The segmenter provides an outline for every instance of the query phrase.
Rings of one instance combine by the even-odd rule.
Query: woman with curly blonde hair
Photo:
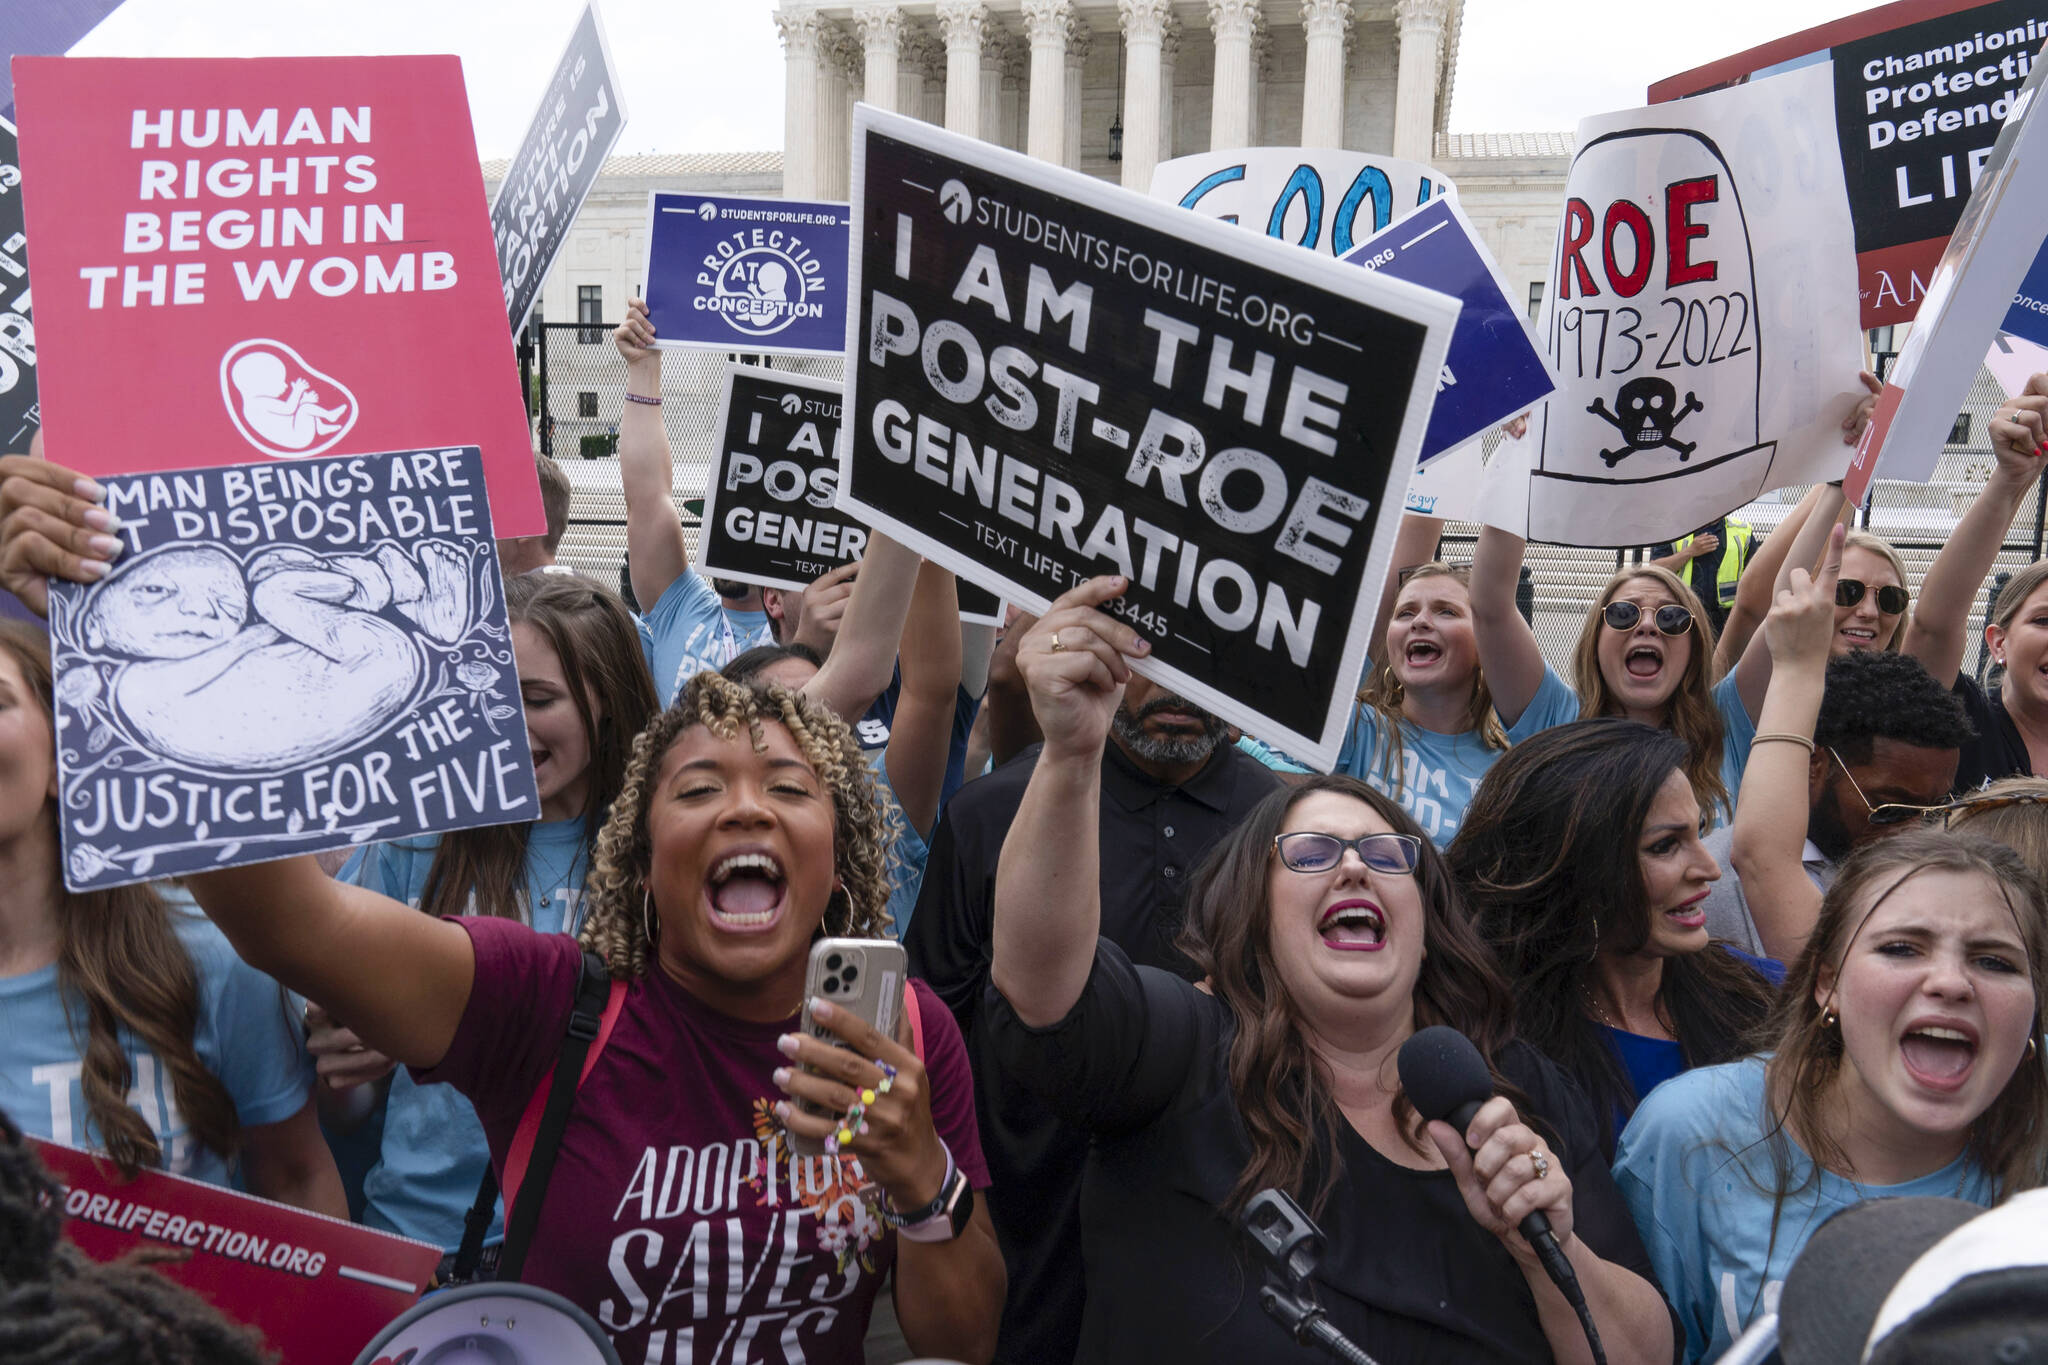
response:
[[[537,933],[515,919],[477,915],[440,919],[326,877],[306,858],[195,878],[195,893],[244,958],[345,1017],[367,1044],[409,1066],[420,1083],[449,1082],[473,1103],[501,1169],[532,1096],[554,1071],[588,947],[623,988],[610,1030],[582,1076],[520,1275],[593,1313],[624,1359],[661,1359],[690,1342],[773,1333],[792,1357],[857,1361],[876,1289],[894,1262],[897,1314],[913,1351],[974,1362],[990,1358],[1004,1287],[1003,1262],[983,1209],[960,1221],[964,1185],[986,1186],[964,1047],[949,1012],[914,983],[921,1048],[815,1002],[813,1016],[845,1044],[836,1048],[796,1031],[810,945],[819,935],[883,937],[889,826],[849,728],[817,702],[779,686],[752,689],[703,673],[639,736],[596,846],[581,940]],[[865,1118],[832,1156],[793,1153],[790,1137],[825,1140],[859,1093]],[[793,1106],[782,1094],[833,1111],[822,1118]]]

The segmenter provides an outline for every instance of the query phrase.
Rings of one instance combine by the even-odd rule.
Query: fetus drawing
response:
[[[282,458],[296,458],[323,453],[346,435],[356,422],[359,408],[351,391],[339,380],[315,370],[290,346],[270,338],[244,340],[229,348],[221,363],[222,396],[230,417],[240,434],[263,453]]]
[[[269,772],[321,759],[357,746],[407,711],[425,682],[426,664],[415,635],[453,644],[471,625],[471,573],[463,547],[430,539],[408,552],[387,541],[366,554],[322,554],[289,545],[263,548],[243,562],[214,545],[171,545],[126,562],[87,595],[77,617],[78,638],[86,653],[117,664],[108,688],[113,711],[143,745],[166,758],[202,769]],[[381,614],[388,610],[416,627],[411,631]]]

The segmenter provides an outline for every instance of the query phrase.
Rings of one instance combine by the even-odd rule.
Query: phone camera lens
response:
[[[851,965],[847,965],[842,972],[843,979],[850,985],[857,979],[858,973],[858,967]]]
[[[823,989],[828,994],[836,994],[840,988],[840,979],[836,976],[828,976],[823,983]]]
[[[824,963],[829,971],[837,972],[843,966],[843,957],[839,954],[835,953],[827,956]]]

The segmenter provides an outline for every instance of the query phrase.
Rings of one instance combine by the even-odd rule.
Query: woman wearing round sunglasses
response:
[[[1604,717],[1553,728],[1516,747],[1488,774],[1446,859],[1479,929],[1515,985],[1516,1032],[1565,1069],[1594,1103],[1606,1153],[1641,1097],[1687,1068],[1729,1061],[1744,1054],[1747,1035],[1767,1014],[1780,967],[1709,941],[1704,903],[1721,867],[1701,839],[1701,810],[1683,768],[1685,745],[1672,733],[1625,719]]]
[[[1271,795],[1208,858],[1190,889],[1183,946],[1208,978],[1202,987],[1133,964],[1099,935],[1098,790],[1106,730],[1142,640],[1096,608],[1122,589],[1116,580],[1094,580],[1061,598],[1020,645],[1019,660],[1046,742],[999,862],[991,975],[998,992],[981,1024],[1008,1073],[1094,1137],[1081,1207],[1089,1296],[1077,1361],[1306,1359],[1263,1314],[1233,1229],[1253,1194],[1273,1187],[1297,1197],[1328,1235],[1316,1287],[1331,1322],[1379,1360],[1587,1360],[1584,1334],[1514,1228],[1526,1212],[1544,1210],[1574,1263],[1610,1360],[1668,1361],[1672,1326],[1618,1207],[1590,1108],[1549,1061],[1511,1037],[1509,989],[1464,916],[1442,858],[1395,801],[1350,777],[1321,777]],[[1447,1124],[1421,1122],[1396,1081],[1395,1054],[1416,1029],[1434,1023],[1463,1030],[1495,1069],[1495,1092],[1461,1140]]]
[[[2042,451],[2048,439],[2048,374],[2032,376],[2022,393],[2002,404],[1988,425],[1996,462],[1995,469],[1942,547],[1923,580],[1920,602],[1901,648],[1920,660],[1934,678],[1951,685],[1969,713],[1978,738],[1962,751],[1954,790],[1970,792],[1986,781],[2009,776],[2048,775],[2048,560],[2015,571],[1999,593],[1982,637],[1995,671],[1995,684],[1988,691],[1962,670],[1974,603],[2001,550],[2008,530],[2043,469]]]

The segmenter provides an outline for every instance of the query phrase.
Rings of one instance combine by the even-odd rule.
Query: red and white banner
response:
[[[50,457],[92,474],[135,473],[274,459],[476,445],[482,450],[494,523],[500,537],[540,533],[545,527],[460,62],[452,55],[238,60],[17,58],[14,63],[29,230],[36,247],[36,320],[45,438]]]
[[[136,1247],[185,1249],[186,1258],[156,1263],[156,1271],[194,1291],[231,1319],[262,1331],[270,1348],[293,1365],[348,1365],[382,1328],[416,1301],[441,1258],[440,1248],[166,1173],[147,1170],[125,1183],[105,1160],[66,1146],[30,1138],[39,1157],[64,1187],[65,1235],[94,1260],[110,1261]]]

